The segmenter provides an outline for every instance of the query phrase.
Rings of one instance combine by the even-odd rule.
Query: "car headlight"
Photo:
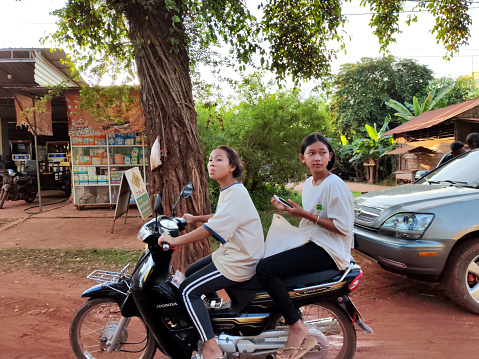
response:
[[[385,221],[379,230],[380,234],[403,239],[419,239],[430,225],[434,218],[434,214],[406,213],[401,213],[392,216]]]

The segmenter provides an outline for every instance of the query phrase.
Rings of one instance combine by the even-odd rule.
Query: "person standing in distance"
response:
[[[473,133],[469,133],[466,139],[466,143],[467,143],[469,149],[471,150],[475,149],[479,147],[479,133],[475,132],[471,132]]]

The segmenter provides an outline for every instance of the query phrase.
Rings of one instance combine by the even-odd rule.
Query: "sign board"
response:
[[[152,215],[152,211],[149,196],[145,184],[141,176],[140,171],[138,167],[135,167],[123,173],[127,180],[138,208],[143,219],[145,219]]]
[[[150,205],[150,201],[146,187],[138,167],[133,168],[124,172],[121,179],[120,187],[115,212],[115,216],[114,221],[118,218],[127,213],[130,202],[130,196],[132,195],[137,205],[142,218],[145,219],[152,215],[152,210]]]

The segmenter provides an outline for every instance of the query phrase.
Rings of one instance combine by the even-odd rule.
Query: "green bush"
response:
[[[260,211],[264,211],[275,210],[271,203],[271,199],[275,194],[282,197],[286,199],[291,199],[297,203],[301,205],[301,195],[296,192],[291,191],[283,187],[278,187],[263,183],[257,186],[257,187],[254,191],[250,191],[250,195],[257,210]]]
[[[279,187],[263,183],[263,184],[258,185],[256,189],[252,191],[248,189],[253,202],[258,211],[268,211],[275,210],[271,203],[271,199],[275,194],[283,198],[292,200],[299,205],[302,203],[300,194],[296,192],[289,190],[284,187]],[[218,183],[214,180],[208,179],[208,187],[212,213],[216,211],[220,190]]]

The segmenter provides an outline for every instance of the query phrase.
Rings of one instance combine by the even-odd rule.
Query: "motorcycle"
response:
[[[3,179],[3,183],[2,187],[0,191],[0,209],[2,209],[5,201],[10,200],[16,201],[17,200],[24,200],[28,203],[31,203],[35,200],[38,190],[36,182],[33,178],[15,171],[8,169],[5,173]]]
[[[174,249],[165,243],[158,245],[158,239],[163,232],[175,237],[186,228],[186,219],[162,215],[161,197],[157,194],[154,207],[155,218],[145,223],[138,233],[138,238],[146,244],[131,274],[128,274],[128,265],[119,272],[112,272],[96,270],[87,277],[99,283],[83,292],[82,297],[89,298],[75,314],[70,327],[70,340],[74,354],[80,359],[108,357],[152,359],[157,348],[170,359],[190,359],[195,351],[201,350],[199,336],[180,297],[178,288],[181,277],[177,271],[173,274],[170,263]],[[317,345],[303,357],[306,359],[353,358],[356,347],[356,337],[355,324],[364,331],[372,333],[348,295],[358,287],[362,272],[359,265],[353,263],[345,270],[332,270],[308,274],[290,278],[286,281],[291,296],[309,330],[309,335],[316,339]],[[285,345],[289,329],[274,302],[261,287],[257,278],[252,279],[227,289],[228,301],[216,298],[204,298],[220,348],[231,358],[274,359],[277,349]],[[184,187],[172,210],[181,198],[188,198],[194,190],[191,183]]]

